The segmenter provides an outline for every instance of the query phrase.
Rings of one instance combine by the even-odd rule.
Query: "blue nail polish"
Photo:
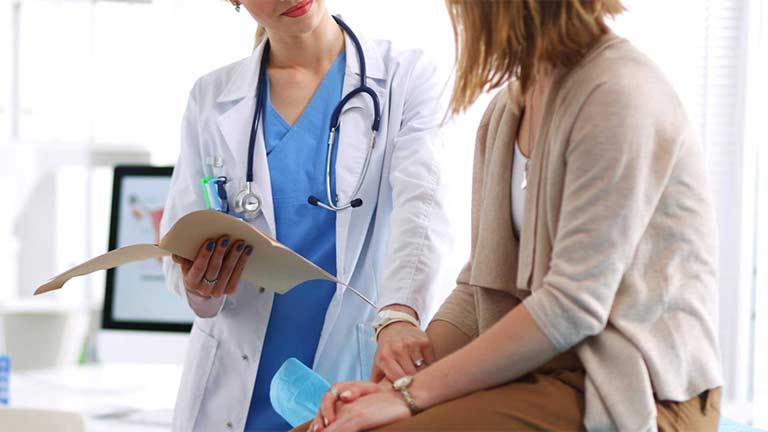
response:
[[[239,243],[236,247],[237,252],[241,252],[242,251],[244,247],[244,243]]]
[[[214,242],[212,241],[208,241],[207,245],[206,243],[206,248],[208,251],[212,251],[214,248]]]
[[[221,242],[221,247],[227,247],[229,243],[229,239],[223,239]]]
[[[253,252],[253,248],[251,247],[249,247],[246,253],[248,255],[246,256],[251,256],[252,252]]]

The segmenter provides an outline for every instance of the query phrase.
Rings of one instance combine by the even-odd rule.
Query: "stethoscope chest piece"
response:
[[[236,213],[240,213],[245,220],[255,220],[260,215],[262,208],[262,199],[252,191],[250,182],[247,182],[245,188],[238,193],[235,199],[234,209]]]

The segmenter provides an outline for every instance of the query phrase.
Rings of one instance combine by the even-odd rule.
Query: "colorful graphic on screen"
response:
[[[182,299],[166,287],[161,258],[126,264],[115,269],[114,282],[113,319],[120,321],[138,321],[172,323],[191,322],[194,316]],[[119,210],[119,219],[116,248],[141,243],[158,243],[160,235],[160,224],[171,178],[160,176],[124,176],[122,180]]]

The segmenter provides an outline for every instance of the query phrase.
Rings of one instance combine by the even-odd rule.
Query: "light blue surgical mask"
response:
[[[330,389],[330,384],[319,375],[295,358],[289,358],[280,368],[274,376],[270,388],[270,399],[274,410],[279,414],[294,428],[314,418],[317,414],[322,396]]]

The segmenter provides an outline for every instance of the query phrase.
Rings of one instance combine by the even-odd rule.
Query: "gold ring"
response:
[[[329,389],[329,393],[333,395],[336,400],[339,400],[340,398],[340,394],[338,390],[334,387],[332,387]]]

